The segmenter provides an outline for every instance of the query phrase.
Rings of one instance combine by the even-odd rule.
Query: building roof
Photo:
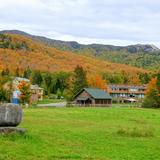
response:
[[[121,88],[126,89],[145,89],[148,87],[145,85],[118,85],[114,84],[112,85],[108,85],[109,88],[113,89],[117,89]]]
[[[29,87],[33,90],[42,90],[44,88],[42,88],[37,85],[31,85],[31,87]]]
[[[112,98],[107,92],[100,89],[94,88],[85,88],[80,92],[76,95],[76,96],[84,90],[92,97],[95,99],[112,99]]]
[[[30,82],[30,80],[26,78],[19,77],[15,77],[14,81],[21,81]]]

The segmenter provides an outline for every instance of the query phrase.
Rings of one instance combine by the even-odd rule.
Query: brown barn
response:
[[[73,103],[77,105],[84,106],[111,106],[112,102],[112,98],[107,92],[100,89],[89,88],[85,88],[83,89],[76,95],[74,97]]]

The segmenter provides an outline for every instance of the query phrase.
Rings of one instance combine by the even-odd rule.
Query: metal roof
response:
[[[107,92],[100,89],[94,88],[85,88],[83,89],[87,92],[89,92],[87,93],[95,99],[112,99],[112,98]]]

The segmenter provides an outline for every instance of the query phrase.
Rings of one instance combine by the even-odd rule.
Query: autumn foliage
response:
[[[146,95],[150,95],[152,91],[156,89],[157,79],[157,77],[153,77],[155,78],[152,78],[148,85],[146,93]]]
[[[95,75],[92,75],[88,76],[88,84],[90,87],[97,88],[105,90],[107,90],[106,81],[103,79],[102,78],[100,75],[97,75],[93,76]]]
[[[19,67],[19,71],[22,72],[29,66],[32,70],[39,70],[42,72],[50,72],[50,73],[63,71],[66,72],[73,72],[77,65],[82,66],[87,73],[94,76],[99,74],[101,75],[104,73],[125,73],[128,79],[127,79],[126,83],[133,83],[135,84],[140,83],[139,80],[138,75],[142,73],[147,73],[148,71],[134,67],[122,64],[113,63],[106,61],[96,59],[93,57],[88,57],[83,55],[79,55],[74,53],[63,51],[61,51],[52,47],[48,47],[41,43],[33,40],[27,37],[18,35],[10,34],[8,34],[9,39],[11,43],[10,47],[8,48],[0,48],[0,70],[4,70],[7,66],[12,72],[16,70],[17,67]],[[16,45],[16,48],[12,46]]]
[[[21,103],[26,104],[24,103],[29,103],[30,101],[31,92],[30,89],[30,84],[24,81],[21,81],[19,85],[18,84],[18,89],[19,89],[21,93],[20,96]]]
[[[147,88],[146,96],[142,105],[143,107],[152,108],[160,108],[160,72],[156,77],[152,78],[148,85],[148,90]]]

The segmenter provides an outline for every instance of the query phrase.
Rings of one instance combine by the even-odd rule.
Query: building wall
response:
[[[137,99],[141,99],[144,98],[146,90],[146,86],[145,85],[143,86],[144,85],[140,86],[126,85],[109,85],[109,89],[108,91],[113,98],[128,98],[133,97]]]
[[[37,95],[38,99],[38,100],[42,100],[43,98],[43,89],[31,89],[31,92],[33,96]]]
[[[83,97],[89,98],[91,100],[91,104],[89,105],[94,106],[100,106],[101,107],[106,106],[110,106],[112,102],[112,100],[110,99],[96,99],[92,98],[85,90],[83,91],[74,99],[74,103],[76,104],[80,104],[78,103],[78,98]],[[83,106],[85,106],[85,104],[81,104]],[[86,106],[89,106],[87,103]]]
[[[111,93],[110,95],[114,98],[129,98],[133,96],[134,97],[140,99],[144,98],[145,94],[141,93],[137,94],[133,94],[132,92],[132,94],[128,93]]]
[[[93,99],[84,89],[74,100],[75,103],[77,103],[78,98],[81,97],[85,97],[89,98],[92,102],[92,104],[95,104],[95,99]]]
[[[112,102],[112,100],[110,99],[96,99],[95,102],[95,104],[111,104]]]

